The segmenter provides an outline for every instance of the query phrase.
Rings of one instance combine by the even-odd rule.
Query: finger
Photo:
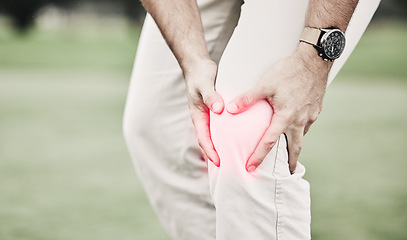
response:
[[[311,126],[317,119],[320,111],[315,111],[311,113],[309,120],[304,129],[303,135],[305,135],[309,130]]]
[[[238,96],[228,104],[226,108],[229,113],[233,114],[237,114],[243,112],[249,108],[257,102],[263,98],[260,93],[260,91],[256,89],[258,88],[254,88]]]
[[[208,167],[208,160],[209,162],[208,158],[205,153],[202,149],[201,147],[200,149],[201,153],[204,161],[205,161],[205,162]]]
[[[286,136],[287,138],[288,155],[289,169],[292,175],[293,174],[294,174],[297,164],[298,158],[300,154],[302,147],[302,142],[304,129],[303,129],[299,127],[294,130],[287,132]]]
[[[220,162],[219,157],[213,146],[212,141],[210,136],[209,121],[209,114],[206,112],[202,112],[198,110],[195,113],[191,114],[192,119],[197,135],[199,145],[202,149],[206,155],[209,160],[211,161],[218,167],[220,166]]]
[[[274,146],[280,136],[286,128],[286,119],[275,114],[272,119],[271,123],[269,127],[264,134],[253,153],[250,157],[246,164],[246,169],[248,172],[252,172],[257,169],[257,168],[263,161],[266,156],[271,150]]]
[[[304,135],[308,132],[312,124],[309,124],[305,126],[303,134]]]
[[[202,159],[204,161],[208,161],[208,158],[205,153],[202,149],[203,148],[199,148],[201,153]]]
[[[223,112],[224,108],[224,102],[222,97],[215,91],[213,86],[212,86],[205,89],[201,90],[201,93],[204,104],[213,112],[217,114],[221,114]]]

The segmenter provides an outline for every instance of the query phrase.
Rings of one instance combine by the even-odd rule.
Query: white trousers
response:
[[[233,116],[225,112],[220,115],[211,114],[211,136],[221,160],[220,169],[211,164],[206,165],[201,156],[188,110],[185,86],[181,70],[151,17],[147,15],[140,39],[127,99],[124,118],[124,134],[133,162],[153,207],[166,230],[173,239],[180,240],[245,240],[250,239],[263,240],[300,240],[310,239],[310,194],[308,182],[302,178],[305,172],[304,166],[299,163],[295,174],[291,175],[288,168],[288,156],[285,139],[283,135],[258,169],[252,173],[245,172],[245,163],[269,124],[273,113],[267,102],[260,102],[244,113]],[[289,56],[295,51],[304,24],[307,0],[248,0],[243,4],[243,0],[198,0],[208,46],[212,59],[220,63],[216,86],[226,102],[253,86],[267,68],[280,59]],[[346,32],[347,44],[344,54],[334,64],[329,76],[330,83],[341,68],[362,35],[378,5],[381,0],[360,0]]]

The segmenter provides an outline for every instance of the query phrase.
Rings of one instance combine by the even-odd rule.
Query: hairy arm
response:
[[[206,43],[204,37],[204,32],[198,7],[196,1],[192,0],[168,0],[164,1],[150,0],[142,0],[143,5],[153,18],[158,26],[162,34],[175,56],[183,70],[187,70],[190,65],[201,60],[210,60],[209,54],[206,47]]]
[[[358,3],[358,0],[310,0],[309,2],[305,25],[306,26],[319,28],[336,27],[340,29],[345,32],[349,22]]]
[[[327,28],[332,27],[339,28],[341,31],[346,32],[347,27],[359,0],[310,0],[309,3],[305,21],[305,27],[322,28]],[[327,68],[329,71],[333,64],[328,62],[323,62],[321,58],[317,55],[314,48],[309,44],[304,43],[300,42],[297,49],[301,56],[305,58],[305,60],[310,61],[313,63],[310,67],[310,70],[315,70],[323,68]],[[326,82],[328,76],[319,79]]]
[[[327,62],[318,56],[317,52],[312,45],[301,42],[292,56],[281,60],[269,68],[255,86],[255,87],[234,99],[227,107],[227,111],[233,114],[236,114],[246,110],[259,100],[265,99],[269,102],[273,109],[274,113],[270,126],[266,131],[255,150],[245,165],[248,172],[254,171],[258,167],[275,144],[282,133],[286,135],[288,144],[290,172],[294,173],[297,163],[298,157],[301,151],[303,137],[311,126],[316,120],[322,108],[322,102],[325,91],[329,71],[332,66],[332,62]],[[316,28],[321,28],[336,27],[345,32],[358,1],[359,0],[310,0],[309,3],[305,22],[305,26]]]
[[[215,165],[219,166],[220,162],[211,140],[209,128],[209,110],[219,114],[223,111],[224,105],[222,97],[215,91],[214,86],[217,70],[217,64],[211,60],[207,48],[199,9],[196,0],[167,0],[163,1],[151,0],[142,0],[143,5],[155,21],[167,43],[178,61],[183,71],[187,87],[187,93],[191,117],[196,130],[199,144],[202,150],[203,155],[206,160],[211,160]]]

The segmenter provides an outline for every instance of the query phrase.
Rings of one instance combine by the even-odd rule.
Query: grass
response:
[[[407,84],[398,82],[383,83],[379,81],[368,85],[364,83],[349,83],[358,79],[354,78],[342,82],[338,81],[331,86],[326,96],[325,108],[318,121],[305,141],[302,160],[308,168],[307,178],[311,183],[313,219],[313,239],[405,239],[407,232],[405,228],[407,221],[407,177],[404,172],[407,167],[405,159],[407,142]]]
[[[78,32],[74,30],[54,31],[34,31],[23,38],[3,29],[0,33],[0,240],[112,240],[159,240],[168,238],[151,209],[133,169],[125,147],[121,131],[121,119],[138,36],[137,28],[129,33],[122,28],[110,31]],[[304,148],[301,158],[308,171],[306,175],[312,186],[313,239],[401,240],[407,237],[407,177],[405,173],[407,150],[407,75],[404,58],[406,54],[407,28],[405,23],[380,23],[369,29],[340,75],[328,89],[322,114],[305,139]]]
[[[2,82],[0,93],[2,118],[1,125],[1,140],[0,186],[2,194],[0,196],[0,239],[36,239],[41,240],[52,239],[164,239],[164,233],[156,230],[157,221],[149,206],[132,168],[121,135],[121,118],[126,86],[125,81],[114,81],[121,76],[113,75],[109,76],[96,74],[88,80],[80,74],[65,74],[56,81],[53,76],[30,75],[30,79],[16,77]]]
[[[368,78],[378,76],[386,78],[394,78],[400,80],[406,80],[407,72],[405,57],[407,54],[407,49],[404,45],[407,40],[407,22],[386,21],[384,22],[375,22],[366,32],[352,55],[347,62],[342,71],[342,75],[349,76],[363,76],[362,80],[372,81]],[[373,80],[378,79],[383,79],[381,78],[373,78]]]

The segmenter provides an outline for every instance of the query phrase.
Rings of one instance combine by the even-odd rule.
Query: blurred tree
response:
[[[11,16],[14,25],[19,29],[24,29],[31,25],[33,21],[34,16],[37,10],[42,7],[45,3],[45,1],[37,0],[39,1],[26,1],[26,2],[15,0],[2,0],[0,3],[0,9],[5,13]]]
[[[124,4],[125,12],[125,13],[129,20],[139,22],[143,20],[145,15],[145,10],[140,1],[138,0],[122,0],[120,1]]]
[[[36,14],[42,7],[52,4],[58,7],[67,8],[73,7],[80,1],[76,0],[0,0],[0,13],[8,15],[10,17],[15,28],[23,32],[29,28],[34,22]],[[124,10],[124,14],[132,21],[140,21],[143,19],[145,12],[143,7],[139,0],[121,0],[117,1],[113,0],[81,0],[80,3],[87,2],[92,2],[96,4],[106,2],[117,4],[122,6]]]
[[[131,21],[139,21],[143,19],[145,12],[139,0],[79,0],[81,1],[75,0],[0,0],[0,13],[3,13],[7,15],[11,18],[14,25],[18,30],[23,31],[32,25],[35,19],[36,14],[43,6],[51,4],[56,6],[65,8],[74,6],[77,2],[89,2],[100,3],[107,2],[121,5],[124,9],[124,13]],[[391,17],[407,20],[407,0],[382,0],[381,4],[376,14],[376,18],[386,18]]]
[[[57,6],[66,7],[72,4],[75,0],[0,0],[0,12],[4,13],[10,17],[15,27],[19,30],[23,32],[32,25],[35,19],[36,13],[44,6],[48,4],[52,4]]]
[[[405,0],[382,0],[378,9],[375,15],[376,19],[387,18],[395,18],[405,20],[407,19],[407,1]]]

